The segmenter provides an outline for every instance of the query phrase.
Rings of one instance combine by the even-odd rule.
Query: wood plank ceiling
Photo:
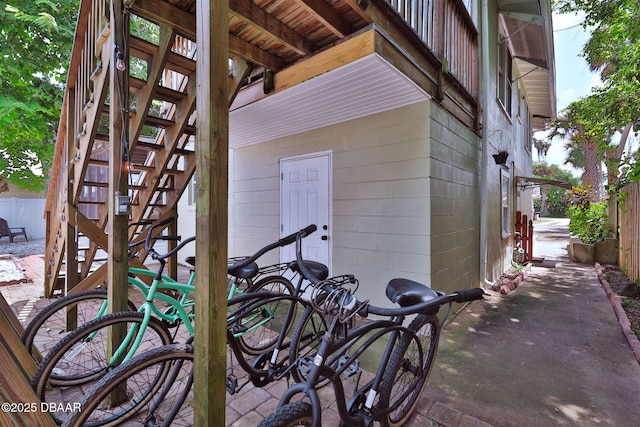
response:
[[[229,17],[230,55],[271,70],[278,71],[347,37],[369,24],[371,20],[359,6],[357,0],[229,0]],[[133,12],[154,22],[171,24],[180,34],[195,41],[195,18],[196,0],[135,0],[127,3]]]

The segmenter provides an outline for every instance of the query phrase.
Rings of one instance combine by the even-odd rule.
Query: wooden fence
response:
[[[619,204],[619,252],[619,260],[620,264],[626,271],[628,277],[634,281],[640,279],[640,181],[626,186],[622,190],[626,195],[624,202]]]

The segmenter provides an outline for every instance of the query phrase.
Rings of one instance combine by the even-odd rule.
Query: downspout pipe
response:
[[[481,82],[480,93],[481,104],[483,107],[482,118],[481,157],[480,220],[480,278],[481,286],[489,288],[494,284],[487,280],[488,246],[488,232],[487,228],[488,210],[488,198],[489,194],[488,183],[488,150],[489,146],[488,127],[489,115],[488,108],[490,97],[490,56],[489,33],[489,0],[482,0],[481,5],[481,67],[480,78]]]

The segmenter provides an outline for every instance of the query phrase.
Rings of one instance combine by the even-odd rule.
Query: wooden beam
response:
[[[335,69],[342,65],[347,64],[371,54],[375,52],[375,31],[371,30],[343,42],[329,49],[323,51],[301,62],[274,74],[274,78],[275,92],[286,89]]]
[[[164,69],[175,38],[175,34],[170,27],[164,25],[160,25],[159,30],[159,45],[157,51],[148,61],[147,83],[144,89],[138,91],[136,99],[136,111],[138,112],[131,121],[129,130],[130,140],[130,153],[135,149],[135,145],[145,123],[145,119],[152,104],[157,86],[163,74]]]
[[[340,16],[336,10],[331,7],[327,1],[323,0],[295,0],[316,19],[322,23],[338,37],[342,38],[351,33],[352,29],[349,23]]]
[[[281,71],[274,74],[274,91],[267,95],[263,89],[263,83],[259,81],[252,84],[240,91],[234,101],[233,109],[239,108],[283,90],[290,88],[346,64],[374,53],[376,46],[376,34],[373,28],[369,31],[363,32],[356,36],[295,64]]]
[[[368,0],[344,0],[351,8],[353,10],[368,24],[373,22],[371,17],[367,14],[365,10],[368,5]]]
[[[167,25],[174,28],[176,32],[192,40],[195,40],[196,17],[166,2],[158,0],[136,0],[131,7],[132,12],[142,17],[158,24]],[[237,37],[228,34],[229,46],[226,50],[253,63],[277,70],[283,67],[283,63],[278,57],[267,52]],[[308,49],[313,47],[309,44],[301,46],[302,41],[298,38],[297,40],[289,40],[287,44],[292,43],[296,45],[296,49]],[[281,31],[280,36],[286,39],[292,39],[288,32]],[[273,26],[274,22],[269,20],[269,26]],[[223,13],[228,17],[229,10],[227,10]],[[224,28],[228,28],[228,22],[225,22]],[[263,30],[270,33],[268,29]]]
[[[228,9],[228,0],[196,1],[197,33],[197,91],[208,96],[197,96],[196,121],[198,125],[196,137],[196,158],[198,174],[196,197],[196,253],[201,255],[196,257],[196,308],[194,377],[194,423],[196,427],[225,426],[226,376],[226,303],[228,213],[228,141],[229,129],[228,60],[229,56]]]
[[[229,0],[229,5],[231,13],[246,22],[262,30],[302,56],[305,56],[318,49],[315,45],[297,33],[292,29],[283,23],[267,13],[264,9],[256,6],[253,2],[237,0]]]
[[[257,46],[251,44],[233,35],[229,35],[229,46],[228,51],[234,55],[242,58],[250,62],[269,68],[277,70],[282,68],[284,64],[278,57],[267,52],[261,49]]]
[[[229,82],[229,107],[232,104],[241,87],[244,82],[248,77],[253,69],[253,65],[246,61],[239,58],[234,58],[232,63],[232,67],[230,71]]]
[[[131,11],[135,14],[140,16],[152,22],[159,24],[166,25],[173,28],[180,34],[192,40],[196,40],[196,32],[195,17],[168,2],[159,0],[136,0],[131,6]]]

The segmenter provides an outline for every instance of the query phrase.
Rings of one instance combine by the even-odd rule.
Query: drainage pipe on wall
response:
[[[487,242],[488,195],[489,195],[488,186],[488,122],[489,118],[488,107],[491,98],[489,81],[490,73],[489,22],[489,8],[488,4],[489,0],[482,0],[481,5],[481,31],[480,35],[481,39],[481,70],[480,75],[481,83],[480,87],[483,110],[482,115],[481,162],[480,215],[480,276],[481,286],[486,287],[490,287],[494,284],[487,280],[487,266],[488,258],[487,254],[488,248]]]

